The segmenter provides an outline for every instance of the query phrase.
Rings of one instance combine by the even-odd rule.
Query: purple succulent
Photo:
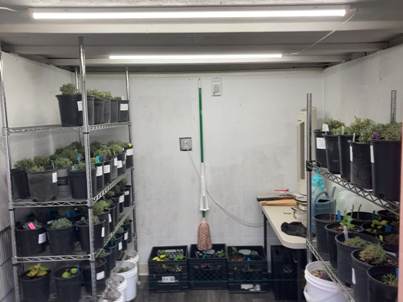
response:
[[[381,138],[380,133],[378,132],[373,132],[372,136],[372,140],[380,140]]]

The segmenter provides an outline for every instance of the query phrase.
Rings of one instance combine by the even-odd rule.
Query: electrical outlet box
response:
[[[217,78],[213,78],[211,82],[211,86],[212,96],[221,96],[222,94],[223,87],[222,82],[222,78],[215,77]]]
[[[192,149],[192,138],[190,137],[180,137],[179,139],[180,151],[191,151]]]

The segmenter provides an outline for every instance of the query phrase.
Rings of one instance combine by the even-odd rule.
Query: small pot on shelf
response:
[[[56,271],[55,276],[56,294],[58,302],[78,302],[81,298],[81,294],[82,274],[78,266],[68,266],[60,268]]]

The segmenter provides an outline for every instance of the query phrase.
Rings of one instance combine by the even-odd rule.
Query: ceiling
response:
[[[138,71],[227,70],[276,68],[324,67],[365,55],[403,42],[403,1],[399,0],[355,0],[284,0],[133,0],[0,0],[0,39],[3,43],[4,50],[45,62],[66,67],[78,65],[78,36],[84,37],[88,68],[114,70],[128,62],[111,62],[107,59],[110,54],[199,53],[282,52],[284,57],[274,63],[178,66],[132,66]],[[315,6],[337,4],[352,9],[352,13],[342,20],[333,19],[309,20],[288,19],[284,20],[214,20],[210,21],[178,20],[152,22],[148,21],[109,21],[105,22],[93,21],[45,21],[33,20],[30,16],[30,10],[34,7],[95,7],[148,7],[158,6],[159,10],[163,9],[180,10],[188,6],[196,6],[186,9],[201,9],[220,4],[220,10],[225,6],[246,9],[253,4],[253,9],[268,8],[268,6],[303,5]],[[2,6],[16,11],[1,10]]]

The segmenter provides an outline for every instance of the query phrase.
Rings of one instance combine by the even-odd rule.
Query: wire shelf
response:
[[[95,131],[104,129],[108,129],[125,126],[129,126],[131,125],[130,122],[119,122],[117,123],[109,123],[105,124],[89,125],[89,130],[91,131]]]
[[[83,206],[87,206],[87,201],[79,200],[63,200],[65,201],[60,200],[41,202],[31,201],[33,200],[27,199],[21,199],[14,201],[12,204],[12,208],[38,208],[45,207],[72,207]]]
[[[128,176],[130,171],[134,168],[128,168],[130,169],[126,169],[125,173],[119,176],[109,184],[101,191],[96,195],[92,198],[93,203],[94,203],[99,200],[115,186],[122,180]]]
[[[76,255],[52,255],[36,256],[18,257],[14,257],[14,263],[30,263],[49,262],[56,262],[77,261],[83,261],[92,259],[90,254],[78,254]]]
[[[343,293],[347,301],[353,302],[355,301],[353,297],[352,289],[348,287],[338,278],[334,269],[330,263],[330,262],[324,260],[322,256],[321,256],[316,248],[316,244],[307,240],[307,246],[310,251],[318,261],[321,261],[325,269],[332,281],[336,283]]]

